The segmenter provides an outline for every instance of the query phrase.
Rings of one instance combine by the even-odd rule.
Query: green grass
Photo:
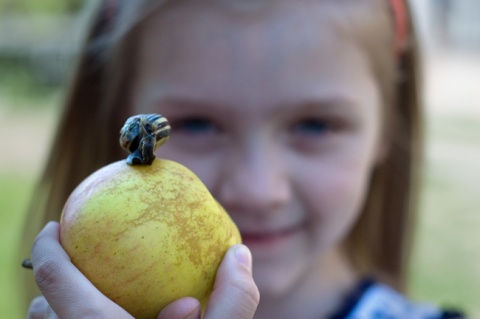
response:
[[[11,161],[1,160],[8,157],[9,152],[19,152],[20,149],[12,149],[9,136],[5,136],[0,142],[1,153],[0,158],[0,309],[0,318],[24,318],[26,309],[20,309],[19,290],[19,276],[32,276],[32,272],[24,269],[20,265],[23,257],[19,253],[24,216],[35,183],[37,179],[36,170],[29,168],[22,170],[17,167],[6,167]],[[28,115],[30,126],[26,128],[23,122],[17,129],[21,130],[16,138],[17,143],[24,143],[25,139],[23,130],[32,129],[32,137],[37,138],[34,134],[36,129],[44,132],[52,121],[45,121],[56,114],[55,109],[60,99],[60,88],[42,85],[23,61],[0,59],[0,124],[12,127],[22,119],[24,114]],[[25,152],[25,156],[38,157],[37,150],[33,147]],[[4,131],[9,131],[2,125],[2,134],[9,134]],[[32,144],[37,140],[31,139]]]
[[[80,0],[59,1],[57,0],[39,0],[35,1],[23,0],[0,0],[0,13],[19,12],[23,13],[38,14],[55,14],[67,12],[74,12],[78,10],[82,6],[84,1]]]
[[[478,207],[473,192],[469,195],[464,193],[454,186],[442,172],[428,172],[422,208],[423,213],[419,220],[419,233],[413,261],[410,287],[413,296],[420,300],[433,300],[445,306],[455,306],[461,309],[466,309],[472,313],[480,314],[477,301],[480,294],[480,272],[478,259],[474,257],[480,256],[480,245],[477,237],[480,221],[473,211]]]
[[[0,236],[0,284],[0,318],[22,318],[23,312],[19,307],[17,279],[19,275],[32,275],[30,271],[25,270],[20,267],[21,261],[21,257],[18,252],[21,230],[24,218],[24,212],[28,204],[28,200],[32,191],[34,180],[31,176],[26,176],[19,172],[6,172],[4,168],[0,173],[0,223],[1,227]]]
[[[419,300],[433,300],[445,306],[454,306],[464,310],[474,317],[480,317],[480,258],[480,201],[478,183],[480,179],[480,119],[473,117],[431,118],[428,133],[429,158],[426,167],[423,193],[421,203],[417,238],[411,270],[410,290],[413,297]]]

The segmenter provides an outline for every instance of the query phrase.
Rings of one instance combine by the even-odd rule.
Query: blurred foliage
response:
[[[33,93],[33,98],[37,97],[52,90],[52,88],[42,83],[38,76],[27,62],[18,58],[18,60],[12,59],[0,59],[0,68],[3,72],[0,72],[0,94],[10,96],[24,96],[27,98],[31,99]]]
[[[77,12],[83,5],[85,1],[83,0],[70,0],[66,1],[52,0],[0,0],[0,14],[9,12],[24,13],[28,14],[32,13],[39,14],[51,14],[70,13]]]
[[[27,110],[32,108],[32,104],[37,108],[58,106],[58,101],[62,93],[63,87],[56,85],[48,85],[38,78],[38,73],[34,72],[29,64],[22,60],[4,59],[0,58],[0,106],[4,109]]]

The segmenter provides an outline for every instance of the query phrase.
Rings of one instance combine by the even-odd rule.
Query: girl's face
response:
[[[329,263],[328,259],[340,246],[361,210],[368,187],[370,172],[381,156],[380,125],[380,95],[368,61],[360,46],[345,34],[333,21],[332,8],[315,1],[276,1],[249,2],[240,3],[224,1],[178,3],[153,14],[142,28],[139,37],[139,52],[132,96],[135,113],[156,112],[165,115],[172,124],[171,139],[158,150],[158,156],[183,163],[197,174],[232,217],[240,229],[244,242],[252,251],[254,263],[254,277],[263,296],[284,294],[295,284]]]

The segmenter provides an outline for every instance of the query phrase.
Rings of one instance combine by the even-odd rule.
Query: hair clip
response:
[[[399,57],[404,53],[407,47],[408,43],[408,12],[405,0],[390,0],[391,8],[392,8],[395,26],[395,36],[394,51],[396,56]]]

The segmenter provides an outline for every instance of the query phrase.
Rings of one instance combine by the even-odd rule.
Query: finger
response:
[[[186,319],[201,319],[201,307],[199,301],[195,299],[190,297],[186,297],[175,301],[163,309],[157,318],[158,319],[173,319],[177,318]]]
[[[39,288],[50,306],[59,318],[75,319],[80,318],[116,318],[121,319],[125,318],[132,319],[130,315],[120,307],[110,300],[99,291],[93,285],[70,261],[68,256],[59,243],[59,224],[55,222],[50,222],[44,228],[37,237],[32,248],[32,260],[35,279]]]
[[[59,319],[59,317],[58,317],[50,306],[48,306],[45,312],[45,316],[44,319]]]
[[[28,310],[27,319],[43,319],[45,318],[45,314],[48,307],[48,303],[47,302],[43,296],[39,296],[35,298],[34,298],[31,303]]]
[[[218,270],[213,291],[208,303],[205,315],[205,319],[218,319],[222,318],[241,319],[252,319],[260,299],[258,290],[253,280],[251,267],[252,265],[252,259],[251,254],[247,247],[243,245],[234,245],[227,253]]]

